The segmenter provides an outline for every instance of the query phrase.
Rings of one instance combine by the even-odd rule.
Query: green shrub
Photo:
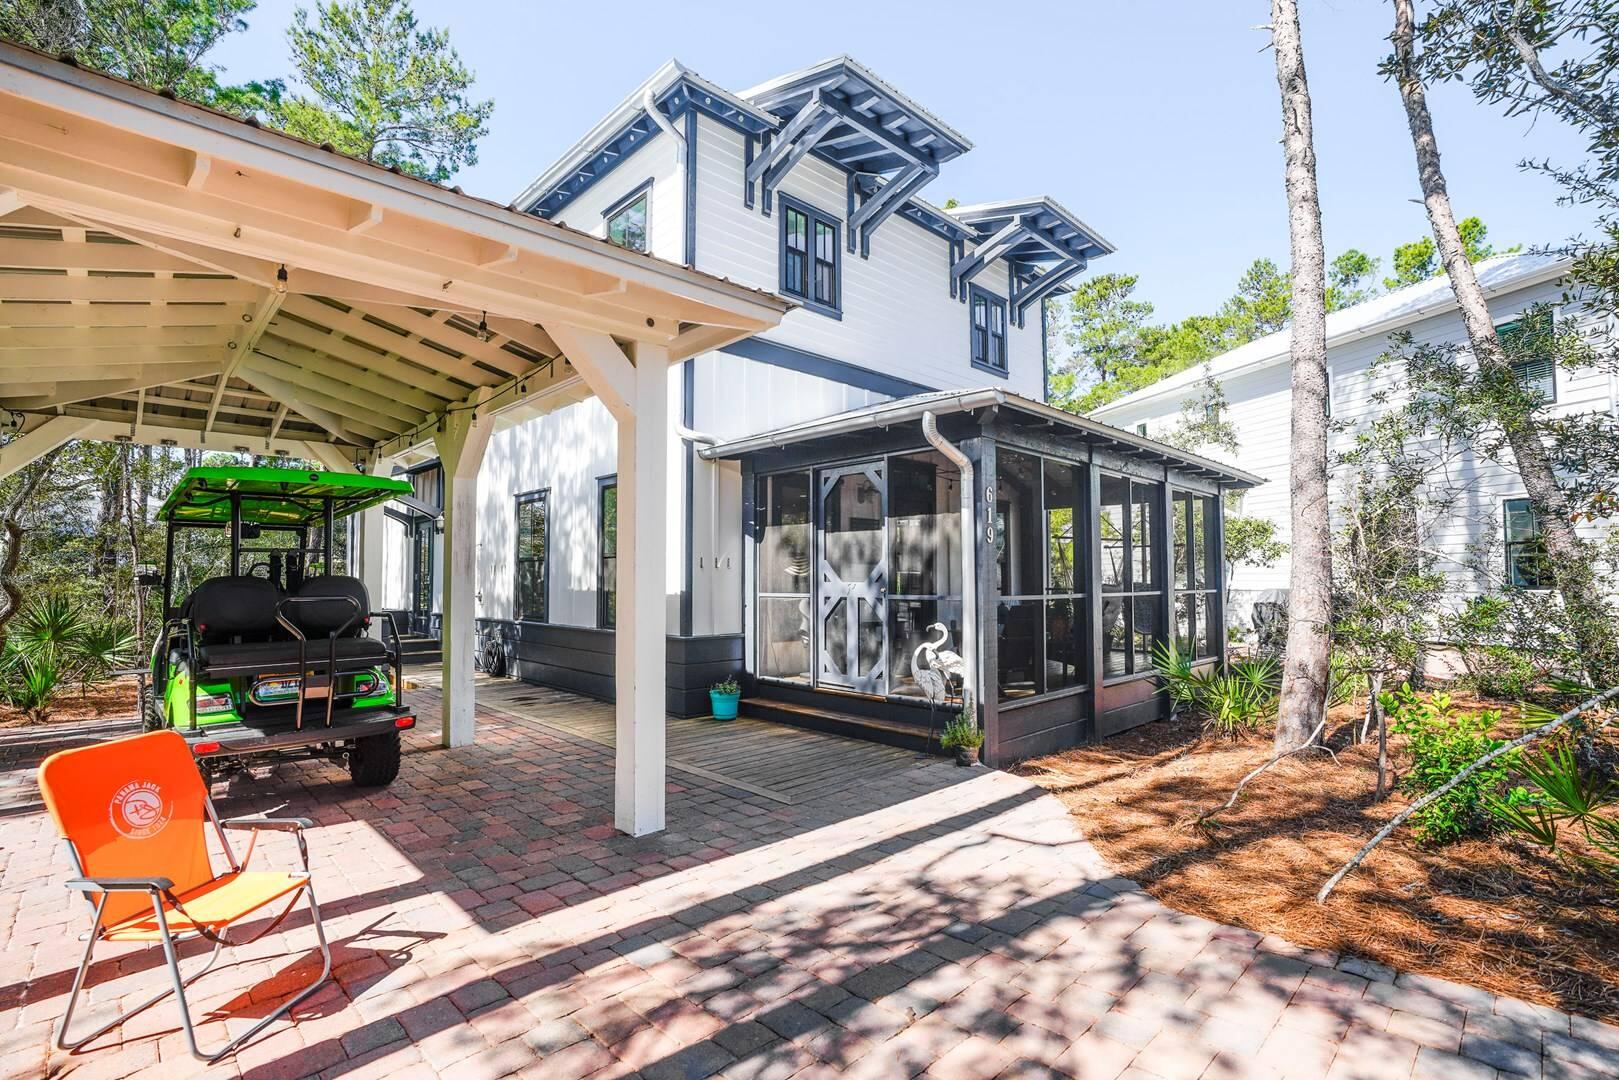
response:
[[[1399,786],[1407,794],[1418,798],[1444,785],[1476,759],[1503,745],[1490,734],[1500,721],[1499,710],[1458,711],[1449,694],[1420,695],[1404,683],[1398,690],[1381,694],[1380,703],[1389,720],[1390,730],[1406,737],[1413,764]],[[1516,755],[1507,754],[1476,771],[1463,782],[1411,818],[1419,844],[1442,844],[1491,831],[1494,821],[1486,802],[1504,788]]]
[[[1565,739],[1533,756],[1525,755],[1519,766],[1526,782],[1501,799],[1486,797],[1486,806],[1496,822],[1545,849],[1566,863],[1596,873],[1611,880],[1619,880],[1619,816],[1619,781],[1583,764],[1573,742]],[[1562,840],[1565,828],[1579,832],[1589,847],[1591,854],[1571,852]]]
[[[740,694],[740,685],[734,676],[728,676],[711,686],[712,692],[724,695]]]
[[[1156,675],[1175,709],[1203,721],[1208,729],[1230,736],[1258,727],[1274,712],[1279,688],[1280,668],[1274,659],[1252,658],[1232,663],[1223,674],[1213,665],[1196,668],[1190,659],[1182,656],[1172,642],[1160,642],[1155,646],[1153,656]]]
[[[47,720],[57,699],[65,688],[66,682],[55,658],[47,653],[35,656],[21,655],[6,669],[3,685],[4,696],[9,704],[25,713],[30,721],[38,723]]]
[[[113,669],[132,663],[138,645],[127,624],[108,619],[93,620],[86,616],[84,607],[72,598],[57,594],[32,600],[17,614],[0,654],[0,696],[35,722],[46,721],[55,702],[68,685],[76,683],[86,694],[90,685],[107,677]]]
[[[941,748],[948,750],[960,748],[975,748],[981,746],[984,740],[983,732],[977,725],[976,714],[971,695],[967,694],[964,698],[961,710],[948,721],[941,733],[940,740]]]

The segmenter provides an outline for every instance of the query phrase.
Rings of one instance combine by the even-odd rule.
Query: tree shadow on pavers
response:
[[[709,1075],[721,1068],[816,1060],[890,1076],[917,1073],[973,1034],[1003,1048],[1007,1060],[1058,1056],[1094,1025],[1111,1039],[1145,1045],[1165,1028],[1190,1038],[1212,1020],[1204,1009],[1246,977],[1238,996],[1279,1016],[1308,973],[1309,964],[1281,957],[1256,958],[1250,942],[1221,942],[1214,926],[1170,912],[1120,881],[1075,881],[1034,896],[1003,873],[934,875],[951,858],[994,853],[1001,829],[953,846],[948,837],[996,821],[1039,796],[1030,791],[934,821],[755,883],[751,909],[723,911],[701,902],[609,926],[581,941],[538,940],[530,957],[490,972],[474,967],[447,997],[465,996],[465,1010],[423,1005],[393,1014],[420,1044],[514,1003],[532,1012],[537,1024],[504,1046],[511,1056],[577,1053],[572,1046],[613,1053],[645,1077]],[[496,1052],[469,1035],[461,1050]],[[897,859],[891,874],[873,867]],[[1072,841],[1032,845],[1056,850]]]

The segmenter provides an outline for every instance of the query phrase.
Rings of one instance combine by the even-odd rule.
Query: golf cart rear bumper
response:
[[[261,726],[249,723],[210,726],[196,729],[180,729],[197,759],[210,759],[297,749],[353,740],[407,730],[415,726],[414,711],[409,709],[389,707],[368,709],[348,715],[329,727],[319,723],[307,723],[301,729],[282,723]]]

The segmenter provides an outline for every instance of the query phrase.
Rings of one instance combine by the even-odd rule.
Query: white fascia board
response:
[[[1446,276],[1442,275],[1327,316],[1327,346],[1329,350],[1369,337],[1390,333],[1457,307]],[[1206,367],[1217,378],[1239,377],[1287,360],[1290,355],[1290,330],[1284,329],[1244,345],[1090,411],[1087,416],[1102,417],[1131,405],[1147,402],[1187,388],[1204,378]],[[1478,264],[1480,281],[1488,300],[1566,276],[1573,260],[1562,256],[1550,257],[1520,254],[1497,257]]]

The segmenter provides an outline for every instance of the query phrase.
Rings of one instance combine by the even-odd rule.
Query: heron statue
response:
[[[964,681],[965,664],[960,655],[945,648],[949,642],[949,631],[941,622],[928,626],[928,633],[939,635],[937,640],[925,640],[912,654],[912,676],[929,705],[931,719],[927,745],[931,746],[935,726],[936,706],[949,698],[952,684]]]

